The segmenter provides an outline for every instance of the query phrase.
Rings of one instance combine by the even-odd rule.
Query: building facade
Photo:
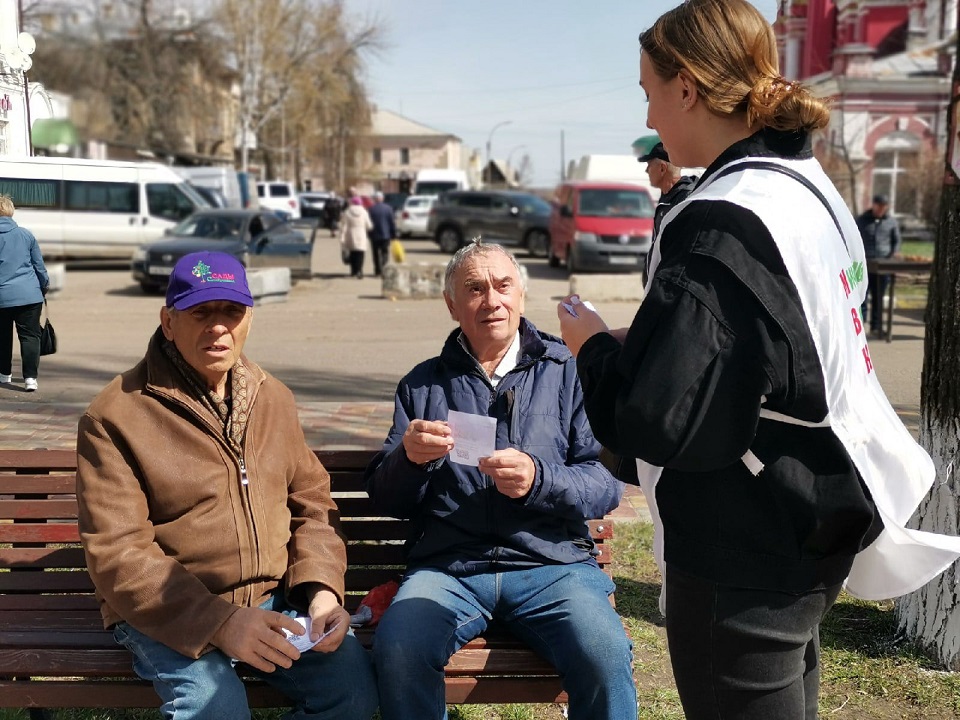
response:
[[[385,192],[411,192],[417,171],[424,169],[460,169],[469,170],[469,161],[463,154],[461,139],[455,135],[428,127],[396,113],[375,107],[371,113],[371,124],[364,150],[366,158],[360,165],[364,177],[373,186]]]
[[[947,141],[947,117],[955,49],[957,0],[781,0],[776,27],[783,76],[807,83],[818,96],[830,99],[833,110],[830,125],[815,141],[815,151],[855,213],[867,208],[873,194],[888,194],[893,211],[908,224],[929,222],[934,187],[938,193]]]

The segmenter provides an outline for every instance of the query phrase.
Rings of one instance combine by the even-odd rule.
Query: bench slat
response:
[[[0,681],[0,708],[103,708],[105,697],[110,699],[109,706],[113,708],[146,708],[159,706],[159,700],[149,684],[139,680],[106,680],[84,683],[48,681]],[[562,703],[568,701],[561,689],[559,679],[553,678],[449,678],[446,685],[446,702],[451,703],[496,703],[501,702],[538,703]],[[260,681],[248,680],[246,684],[249,705],[254,708],[286,707],[288,703],[282,694]]]
[[[27,494],[70,494],[75,493],[76,487],[75,473],[63,474],[16,474],[5,472],[0,472],[0,495]]]
[[[0,593],[73,593],[77,592],[90,593],[94,590],[92,580],[87,572],[77,571],[38,571],[36,572],[18,572],[0,573]]]
[[[79,543],[79,533],[76,523],[0,523],[0,543]]]
[[[49,631],[26,632],[0,631],[0,676],[7,677],[21,675],[95,677],[134,677],[129,651],[115,644],[111,634],[100,629],[85,631]],[[536,655],[519,641],[511,638],[502,640],[498,644],[468,643],[451,658],[446,668],[446,674],[450,676],[509,675],[554,676],[556,672],[550,664]]]
[[[91,609],[98,610],[100,604],[92,594],[79,594],[77,595],[0,595],[0,612],[10,610],[38,609],[66,611],[85,610]]]
[[[0,455],[0,470],[8,470],[20,472],[29,471],[63,471],[76,470],[76,454],[75,450],[52,449],[54,450],[4,450]]]
[[[18,570],[24,568],[67,568],[86,569],[84,552],[81,547],[75,546],[67,547],[51,547],[29,548],[20,547],[12,548],[0,548],[0,567]]]
[[[0,518],[17,520],[28,519],[77,519],[77,502],[75,498],[44,498],[42,499],[30,499],[0,500]]]

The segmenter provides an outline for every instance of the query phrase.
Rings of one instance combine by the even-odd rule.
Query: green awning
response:
[[[647,154],[660,140],[659,136],[655,134],[638,137],[632,144],[632,146],[637,156],[641,156]]]
[[[33,147],[49,149],[61,146],[75,146],[80,144],[79,134],[75,126],[69,119],[63,118],[36,119],[32,124],[31,135]]]

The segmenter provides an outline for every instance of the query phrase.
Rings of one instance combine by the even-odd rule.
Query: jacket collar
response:
[[[540,331],[526,317],[521,317],[519,329],[520,335],[520,352],[517,367],[522,367],[539,359],[545,359],[562,362],[572,357],[569,351],[559,338]],[[457,327],[447,337],[440,355],[442,361],[455,365],[464,365],[471,367],[477,364],[476,359],[468,353],[458,339],[462,331]]]
[[[204,415],[208,414],[203,404],[196,399],[183,382],[180,374],[163,352],[161,344],[164,340],[162,329],[158,327],[149,342],[145,357],[146,369],[146,384],[149,391],[167,397],[192,408],[197,412]],[[265,378],[265,374],[260,367],[241,355],[248,372],[249,394],[249,404],[253,405],[260,386]]]

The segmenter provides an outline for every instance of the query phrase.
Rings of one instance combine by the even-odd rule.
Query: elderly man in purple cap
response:
[[[349,630],[349,615],[343,607],[345,545],[333,523],[336,507],[330,496],[329,476],[305,442],[292,395],[286,387],[246,358],[242,352],[251,324],[253,302],[243,266],[229,254],[200,251],[180,258],[172,272],[158,327],[141,362],[111,382],[93,401],[79,422],[77,489],[81,538],[106,627],[132,652],[135,672],[155,685],[165,718],[250,718],[245,691],[235,665],[245,663],[244,673],[262,677],[292,699],[296,718],[369,719],[378,707],[376,685],[369,656]]]

